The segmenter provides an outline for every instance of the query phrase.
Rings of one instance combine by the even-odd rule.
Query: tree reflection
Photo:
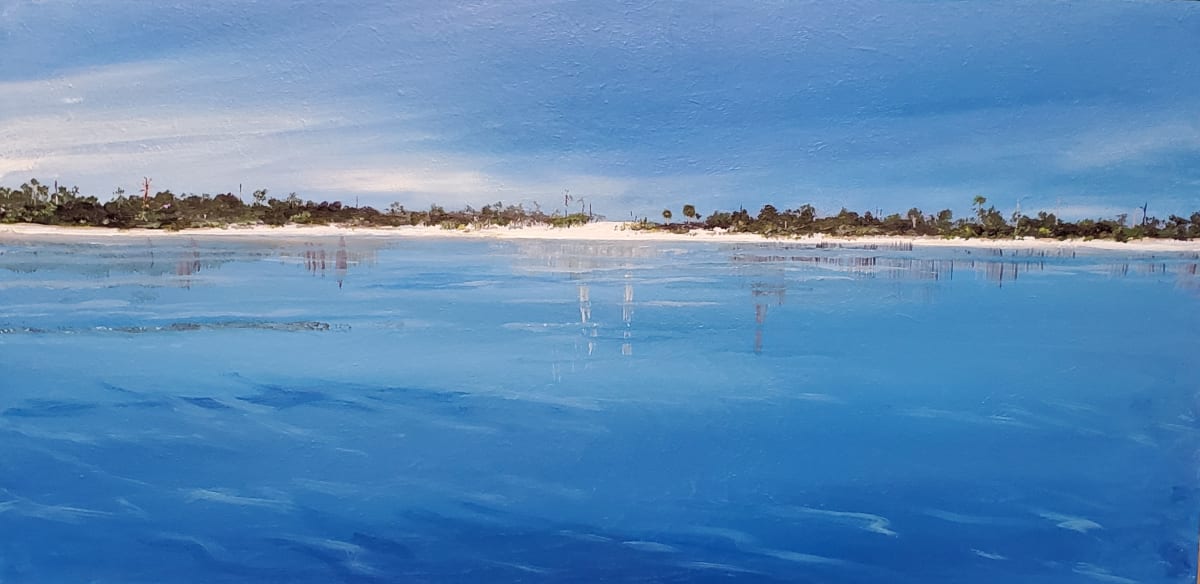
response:
[[[190,289],[192,285],[192,276],[200,272],[202,268],[199,249],[195,240],[191,240],[190,251],[181,253],[176,265],[175,273],[179,280],[180,286],[186,289]]]
[[[634,290],[632,282],[630,280],[631,274],[625,274],[626,282],[624,285],[624,292],[622,306],[622,319],[624,326],[621,350],[622,355],[629,356],[633,355],[632,336],[632,326],[634,295]]]

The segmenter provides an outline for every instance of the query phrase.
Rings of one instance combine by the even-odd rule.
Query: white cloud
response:
[[[448,195],[495,192],[500,193],[511,192],[511,188],[498,178],[473,170],[462,168],[439,168],[427,166],[413,166],[408,168],[362,168],[333,170],[309,174],[307,180],[314,188],[357,193],[398,194],[412,193]]]
[[[81,70],[66,74],[44,78],[13,81],[0,81],[0,93],[7,97],[0,105],[0,114],[7,116],[53,111],[62,111],[60,104],[81,103],[89,96],[101,101],[105,96],[116,102],[134,102],[145,97],[156,97],[164,91],[201,81],[192,79],[182,82],[176,74],[180,67],[176,64],[159,61],[142,61]]]
[[[0,179],[39,177],[66,181],[94,194],[106,194],[116,186],[130,187],[143,175],[152,175],[160,188],[216,192],[236,189],[237,183],[274,184],[285,182],[292,189],[300,185],[287,178],[310,166],[314,157],[339,154],[326,133],[357,122],[331,108],[284,100],[233,102],[223,96],[234,84],[223,78],[219,67],[208,61],[192,62],[142,62],[107,66],[46,79],[0,82],[0,93],[10,97],[0,104]],[[271,166],[273,174],[261,170]]]
[[[1131,162],[1142,162],[1154,156],[1174,152],[1200,153],[1200,122],[1195,119],[1153,120],[1136,125],[1124,122],[1086,131],[1077,136],[1072,145],[1063,155],[1063,163],[1067,168],[1082,170],[1100,168]]]
[[[290,113],[247,110],[216,114],[191,113],[182,109],[159,111],[149,115],[131,109],[122,111],[91,111],[79,114],[34,116],[0,121],[0,141],[13,145],[8,150],[15,153],[50,158],[74,152],[102,151],[123,152],[161,148],[174,148],[196,142],[214,145],[244,137],[258,137],[335,125],[341,121],[333,117],[314,118]]]
[[[36,167],[36,161],[32,159],[22,159],[5,157],[0,157],[0,180],[7,180],[10,176],[26,175]]]

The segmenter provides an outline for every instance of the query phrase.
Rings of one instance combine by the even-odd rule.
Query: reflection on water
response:
[[[596,351],[602,324],[593,320],[592,311],[591,286],[585,282],[577,284],[579,319],[582,335],[585,339],[587,356],[592,356]],[[621,354],[630,357],[633,353],[633,339],[632,328],[634,305],[634,287],[631,278],[631,274],[625,274],[626,281],[623,287],[623,298],[620,303],[622,324],[621,335]]]
[[[598,328],[596,324],[591,322],[592,318],[591,313],[590,288],[587,284],[579,284],[578,289],[579,305],[581,330],[582,334],[586,339],[587,355],[593,355],[596,347],[596,339],[598,335]]]
[[[385,241],[361,240],[349,244],[342,236],[337,241],[275,242],[268,244],[251,244],[233,241],[203,241],[192,238],[182,242],[150,239],[119,246],[109,245],[62,243],[58,244],[4,243],[0,257],[0,270],[21,274],[41,273],[86,276],[96,278],[112,278],[132,274],[165,278],[160,281],[147,281],[146,285],[174,285],[187,289],[198,283],[195,277],[203,272],[217,270],[226,264],[237,261],[278,259],[287,262],[296,260],[312,275],[324,277],[330,267],[340,288],[351,267],[374,264],[379,250],[389,246]]]
[[[196,276],[234,261],[278,259],[287,262],[296,261],[306,272],[321,278],[331,275],[341,287],[352,268],[374,266],[381,250],[396,248],[397,243],[374,239],[350,240],[343,238],[248,245],[233,241],[203,241],[193,238],[180,242],[149,239],[123,246],[67,244],[9,244],[0,257],[0,270],[21,274],[54,272],[95,277],[114,277],[125,274],[172,277],[175,284],[187,289],[197,284]],[[946,249],[913,251],[911,244],[861,245],[819,243],[811,244],[728,245],[728,257],[734,267],[756,265],[782,265],[791,279],[805,274],[794,270],[809,268],[813,274],[834,273],[858,279],[872,279],[953,281],[957,272],[971,272],[999,285],[1015,282],[1029,272],[1087,269],[1089,259],[1073,249]],[[530,240],[503,244],[500,248],[513,250],[515,273],[554,273],[578,277],[642,269],[638,264],[648,260],[679,257],[680,249],[614,242],[562,242]],[[1164,275],[1195,276],[1196,253],[1147,255],[1132,261],[1104,264],[1106,272],[1115,277]],[[981,260],[978,256],[1006,258]]]
[[[515,242],[502,248],[513,252],[514,262],[512,266],[513,273],[529,275],[559,274],[575,282],[582,335],[585,339],[586,355],[595,355],[606,327],[605,323],[593,317],[594,307],[619,305],[621,316],[620,339],[620,354],[627,357],[634,354],[633,318],[636,304],[634,290],[638,275],[630,270],[646,271],[656,259],[675,257],[675,251],[643,244],[608,242],[571,242],[530,240]],[[593,300],[598,285],[605,298]],[[619,288],[615,290],[611,286],[619,282]]]
[[[1200,298],[1200,275],[1197,270],[1198,263],[1191,263],[1184,266],[1183,270],[1179,272],[1176,284],[1180,289]]]
[[[147,241],[140,244],[120,248],[120,252],[113,252],[109,246],[65,244],[44,247],[32,246],[9,247],[0,254],[0,270],[21,274],[67,274],[103,278],[132,274],[151,276],[177,276],[184,280],[202,270],[214,270],[233,259],[234,255],[221,250],[203,249],[194,241],[180,245],[164,246]]]
[[[374,264],[377,260],[379,250],[382,246],[377,243],[373,245],[360,245],[349,248],[344,236],[338,238],[336,246],[330,246],[328,241],[309,241],[303,243],[302,253],[297,253],[294,248],[285,248],[280,251],[280,257],[288,259],[300,259],[306,271],[315,276],[324,278],[331,266],[338,289],[342,289],[351,266],[367,265]],[[328,251],[326,247],[334,247]]]
[[[898,283],[883,298],[933,303],[944,285],[968,273],[1002,288],[1019,284],[1031,274],[1063,276],[1084,272],[1101,272],[1113,278],[1170,276],[1178,288],[1200,297],[1200,280],[1197,276],[1197,253],[1145,254],[1119,262],[1102,261],[1102,253],[1081,254],[1076,249],[913,249],[911,244],[861,245],[822,242],[813,244],[743,244],[715,246],[749,288],[753,311],[753,351],[761,354],[771,313],[784,307],[789,287],[821,277],[846,278],[864,283],[879,279]],[[276,261],[297,264],[314,277],[332,279],[341,290],[352,270],[369,269],[378,263],[380,251],[397,249],[399,242],[339,237],[304,241],[257,242],[146,239],[123,245],[37,244],[6,244],[0,256],[0,270],[22,275],[43,274],[49,279],[0,280],[0,287],[55,285],[55,279],[78,276],[111,280],[116,285],[135,283],[148,287],[168,285],[190,290],[198,285],[211,285],[211,275],[232,262],[265,272]],[[514,274],[561,274],[575,281],[581,331],[588,356],[595,353],[604,336],[605,322],[594,317],[595,301],[602,306],[617,300],[621,311],[620,354],[633,355],[634,285],[640,279],[651,277],[657,264],[690,263],[688,250],[675,247],[615,242],[571,242],[530,240],[488,245],[511,256]],[[657,309],[670,309],[670,299],[651,299]],[[695,263],[698,273],[706,273],[712,267]],[[146,280],[130,280],[129,275],[145,276]],[[611,290],[610,283],[618,281],[618,290]],[[797,288],[803,296],[807,283]],[[602,297],[593,300],[598,288]]]
[[[632,325],[634,306],[634,288],[632,282],[628,281],[624,285],[622,307],[622,319],[624,326],[622,333],[623,340],[621,347],[621,354],[625,356],[631,356],[633,352],[632,337],[633,339]],[[627,280],[632,277],[630,274],[624,274]]]
[[[343,287],[343,283],[347,274],[349,265],[349,256],[347,251],[344,237],[340,239],[335,257],[335,272],[339,290]]]
[[[43,335],[55,333],[75,335],[80,334],[99,334],[108,333],[137,334],[167,332],[182,332],[228,330],[252,330],[286,332],[303,332],[336,330],[345,331],[350,329],[345,325],[332,325],[326,322],[310,321],[284,322],[268,322],[244,321],[222,322],[176,322],[165,325],[145,326],[99,326],[84,328],[59,327],[54,330],[28,327],[12,328],[0,328],[0,335],[25,334]]]
[[[199,273],[203,267],[199,247],[193,239],[190,246],[191,248],[190,252],[184,252],[180,254],[179,259],[176,264],[175,274],[181,287],[186,288],[191,288],[192,281],[191,276]]]
[[[519,240],[505,245],[504,249],[514,249],[517,260],[514,266],[515,272],[532,274],[539,273],[581,274],[633,268],[636,261],[658,257],[662,254],[662,250],[651,245],[610,242],[572,242],[529,240]]]
[[[901,283],[886,296],[891,299],[913,298],[926,305],[935,301],[939,283],[949,283],[965,273],[1002,287],[1015,285],[1031,274],[1067,275],[1079,271],[1091,271],[1095,265],[1075,249],[1013,249],[991,248],[923,250],[917,255],[910,243],[900,242],[894,245],[854,245],[828,242],[812,244],[739,244],[726,247],[731,265],[748,283],[753,309],[753,352],[762,353],[770,313],[785,305],[789,283],[829,274],[860,281],[885,280]],[[561,273],[575,280],[603,281],[607,274],[623,271],[621,354],[632,355],[632,322],[634,307],[634,273],[627,270],[653,260],[672,262],[679,260],[678,249],[626,243],[572,243],[535,241],[515,243],[517,261],[513,268],[519,273]],[[1124,277],[1131,275],[1154,276],[1176,273],[1178,287],[1200,291],[1200,280],[1195,279],[1197,264],[1193,254],[1176,254],[1164,260],[1165,256],[1149,256],[1138,261],[1107,265],[1109,275]],[[589,338],[586,345],[588,355],[594,354],[603,324],[593,319],[592,284],[579,281],[577,288],[582,335]],[[929,282],[921,287],[902,286],[908,282]],[[1003,259],[978,259],[978,255]]]
[[[323,247],[317,248],[310,242],[305,242],[304,260],[306,270],[315,275],[319,274],[323,275],[326,269],[326,252]]]
[[[761,281],[751,284],[751,293],[754,303],[755,324],[754,353],[761,353],[763,349],[763,330],[767,320],[768,311],[770,306],[782,307],[785,302],[787,288],[786,283],[781,277],[779,281],[770,283]]]

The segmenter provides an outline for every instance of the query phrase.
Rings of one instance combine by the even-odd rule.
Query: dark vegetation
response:
[[[529,210],[520,205],[504,205],[499,202],[476,209],[470,207],[450,212],[437,204],[423,210],[409,209],[396,202],[383,211],[367,206],[349,206],[339,202],[316,202],[302,199],[293,192],[283,199],[269,197],[266,189],[255,191],[249,203],[231,193],[212,195],[176,194],[168,190],[129,196],[121,188],[114,192],[111,200],[102,203],[96,196],[81,195],[77,188],[57,186],[53,189],[34,179],[14,189],[0,186],[0,223],[32,223],[48,225],[109,227],[120,228],[179,229],[236,225],[334,224],[356,226],[391,226],[424,225],[453,229],[469,225],[496,226],[545,224],[560,227],[584,224],[596,218],[585,212],[546,214],[539,209]]]
[[[645,220],[637,224],[639,228],[668,230],[681,232],[700,227],[761,234],[768,237],[797,237],[818,234],[849,237],[864,236],[930,236],[972,238],[1003,238],[1026,237],[1065,239],[1109,239],[1119,241],[1146,238],[1162,238],[1183,239],[1200,238],[1200,211],[1185,218],[1172,214],[1165,220],[1146,215],[1144,206],[1140,217],[1133,221],[1125,214],[1109,219],[1085,219],[1074,222],[1061,220],[1052,213],[1039,212],[1032,216],[1015,213],[1007,217],[987,203],[987,198],[979,196],[973,199],[973,216],[956,218],[948,208],[930,215],[915,207],[902,215],[897,213],[887,215],[855,212],[843,208],[838,214],[821,216],[811,204],[781,211],[771,205],[764,205],[755,217],[744,209],[730,212],[718,211],[701,220],[692,205],[683,206],[683,214],[690,220],[683,223],[669,223],[673,212],[664,209],[663,216],[667,223],[658,225]]]
[[[436,205],[418,211],[393,202],[385,211],[368,206],[350,206],[337,202],[303,200],[293,192],[283,199],[269,197],[266,189],[254,191],[250,203],[233,194],[178,195],[168,190],[129,196],[119,188],[107,202],[79,193],[78,188],[50,187],[33,179],[17,188],[0,187],[0,223],[33,223],[49,225],[78,225],[119,228],[179,229],[239,225],[335,224],[353,226],[391,226],[424,225],[454,229],[467,226],[522,226],[539,224],[563,227],[583,224],[598,218],[590,213],[578,212],[529,210],[520,205],[489,204],[477,209],[469,207],[452,212]],[[860,213],[843,208],[838,214],[821,216],[811,204],[784,210],[766,204],[755,216],[744,210],[715,212],[704,218],[692,204],[681,207],[682,223],[673,223],[674,212],[664,209],[662,225],[642,218],[633,227],[684,232],[700,228],[756,233],[769,237],[798,237],[817,234],[848,237],[885,235],[978,238],[1011,238],[1016,237],[1106,239],[1121,241],[1144,238],[1200,239],[1200,211],[1185,217],[1170,214],[1165,220],[1146,214],[1146,206],[1133,222],[1126,213],[1110,219],[1086,219],[1070,222],[1043,211],[1032,216],[1015,213],[1007,217],[981,197],[974,197],[972,216],[956,218],[948,208],[929,215],[915,207],[902,214]]]

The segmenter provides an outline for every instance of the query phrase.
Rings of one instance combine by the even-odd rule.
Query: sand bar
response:
[[[890,245],[910,243],[915,247],[954,247],[1023,249],[1036,248],[1055,249],[1070,248],[1138,252],[1200,252],[1200,240],[1149,239],[1120,242],[1107,240],[999,239],[951,239],[936,237],[881,236],[848,238],[820,235],[797,238],[773,239],[750,233],[729,233],[718,230],[695,230],[689,233],[637,230],[622,222],[598,222],[567,228],[545,226],[466,228],[456,230],[424,226],[382,227],[314,226],[232,226],[224,228],[201,228],[179,231],[50,226],[31,224],[0,224],[0,242],[30,241],[103,243],[138,238],[244,238],[254,239],[346,237],[399,239],[416,238],[444,238],[573,240],[578,241],[747,243],[787,242],[800,244],[839,243],[853,245]]]

